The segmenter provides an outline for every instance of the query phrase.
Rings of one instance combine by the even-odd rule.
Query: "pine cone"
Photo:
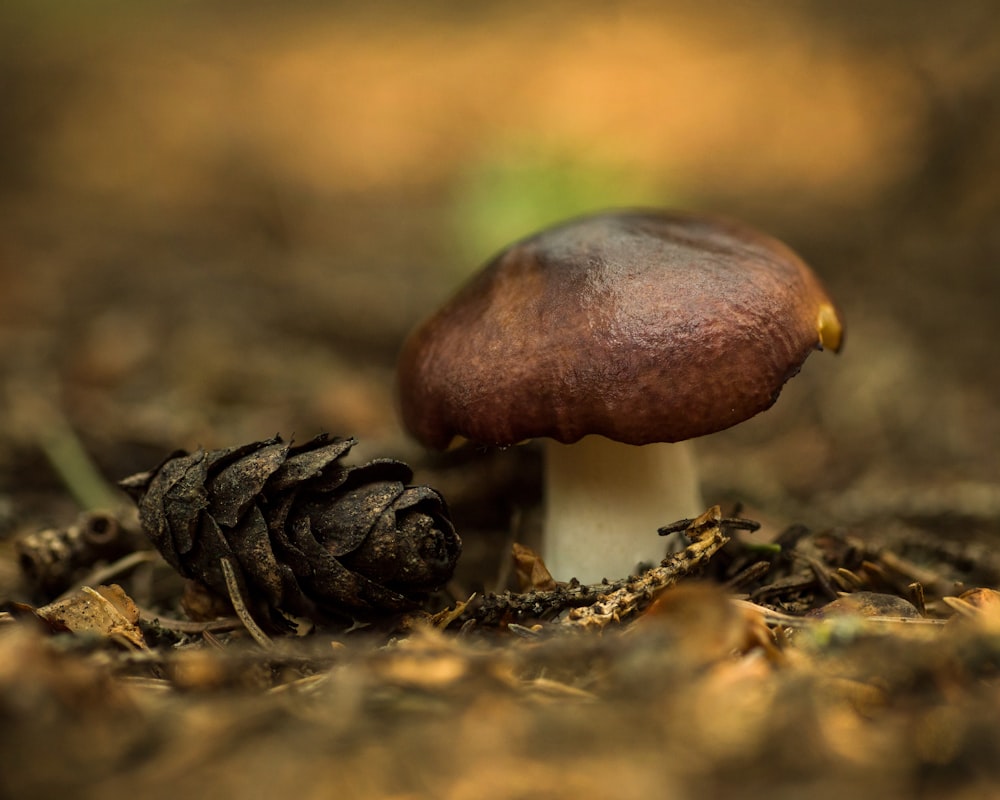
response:
[[[219,559],[228,558],[249,599],[295,614],[315,618],[330,612],[362,617],[415,608],[423,595],[448,581],[462,549],[442,497],[432,488],[406,485],[413,479],[411,469],[401,462],[383,458],[355,467],[339,463],[357,441],[323,436],[296,447],[278,438],[223,450],[175,453],[154,470],[127,478],[119,484],[136,500],[142,527],[164,558],[184,576],[198,580],[224,597],[228,594]]]

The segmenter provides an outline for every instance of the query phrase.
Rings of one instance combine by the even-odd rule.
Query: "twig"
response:
[[[558,585],[556,589],[521,593],[506,592],[487,596],[471,617],[481,624],[492,626],[529,619],[551,619],[567,609],[603,608],[610,602],[623,604],[617,612],[619,620],[641,607],[661,591],[685,576],[700,569],[731,538],[723,529],[733,527],[751,530],[757,528],[753,521],[723,519],[717,505],[696,520],[686,520],[682,528],[679,523],[660,530],[671,532],[682,530],[692,543],[687,549],[667,557],[659,566],[648,570],[640,576],[588,585],[573,581]],[[564,621],[560,626],[579,627],[594,624],[578,621]],[[582,614],[574,620],[592,617],[597,612],[591,611]]]
[[[243,599],[241,590],[234,570],[230,561],[227,557],[221,557],[220,564],[226,584],[230,600],[236,614],[252,638],[264,649],[268,650],[273,649],[274,645],[271,639],[258,625],[250,614]]]
[[[917,582],[932,593],[941,596],[947,595],[955,590],[955,582],[944,579],[934,572],[918,565],[907,559],[888,550],[884,550],[879,555],[879,559],[884,567],[900,576],[911,584]]]
[[[628,579],[593,585],[580,584],[574,581],[560,584],[553,590],[539,590],[522,593],[507,592],[486,595],[481,605],[475,611],[472,618],[482,625],[495,626],[517,620],[550,618],[567,609],[591,604],[602,595],[620,588],[628,583]]]
[[[728,580],[725,585],[729,591],[737,592],[742,588],[758,581],[770,572],[772,566],[770,562],[766,561],[757,561],[747,567]]]
[[[85,586],[94,585],[101,585],[118,576],[144,563],[159,560],[160,556],[152,550],[139,550],[131,553],[103,567],[97,569],[88,574],[83,580],[77,582],[59,596],[56,600],[61,600],[77,592]]]
[[[658,529],[658,534],[663,537],[678,532],[682,532],[690,538],[690,531],[709,524],[706,520],[717,526],[754,532],[760,529],[760,523],[755,521],[738,517],[726,517],[716,516],[718,507],[716,506],[711,508],[701,516],[697,518],[688,518],[682,519]],[[768,546],[768,552],[774,552],[773,546]],[[781,552],[779,547],[776,552]]]
[[[602,629],[611,623],[623,621],[644,607],[664,590],[675,584],[678,580],[699,570],[730,540],[730,535],[725,531],[719,507],[715,506],[696,520],[691,520],[684,532],[691,543],[686,549],[665,559],[659,567],[654,567],[619,589],[603,595],[593,605],[573,609],[559,627],[570,629]],[[756,524],[739,520],[737,527],[752,530]]]
[[[526,639],[537,639],[541,637],[541,634],[538,630],[515,623],[510,623],[506,626],[508,631]]]
[[[243,622],[235,616],[206,621],[183,620],[162,615],[148,608],[137,606],[140,613],[140,619],[145,623],[157,625],[162,628],[174,632],[186,634],[196,634],[208,631],[222,631],[231,630],[240,626]]]
[[[808,566],[814,576],[816,581],[820,587],[830,598],[835,599],[839,596],[837,589],[832,585],[830,575],[830,570],[816,557],[803,553],[792,551],[791,556],[795,559],[800,560]]]

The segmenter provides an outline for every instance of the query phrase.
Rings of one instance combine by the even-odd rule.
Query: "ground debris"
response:
[[[550,589],[534,589],[528,592],[495,594],[487,597],[474,614],[474,618],[483,625],[500,625],[528,620],[551,619],[565,611],[572,609],[561,625],[567,628],[603,627],[612,622],[623,622],[650,603],[658,594],[681,578],[694,574],[706,567],[713,555],[730,540],[729,531],[736,527],[753,530],[757,524],[750,521],[723,519],[720,507],[714,506],[699,518],[663,528],[664,532],[682,531],[691,543],[679,553],[667,557],[660,566],[654,567],[637,576],[590,585],[577,582],[557,583]]]
[[[210,618],[231,608],[180,599],[184,587],[174,574],[174,595],[149,593],[150,572],[123,567],[120,588],[85,589],[41,608],[12,603],[0,631],[0,709],[20,734],[0,737],[7,757],[28,765],[17,773],[14,788],[28,794],[57,790],[94,798],[127,789],[156,799],[192,790],[224,773],[227,791],[249,792],[282,764],[285,787],[306,795],[318,786],[352,796],[468,796],[485,774],[555,796],[621,787],[612,765],[628,764],[628,786],[654,795],[668,785],[694,796],[727,785],[720,776],[738,772],[749,793],[763,796],[775,773],[814,776],[832,791],[849,794],[862,784],[886,796],[906,795],[914,779],[962,763],[992,765],[1000,755],[990,733],[1000,712],[1000,608],[994,588],[962,589],[977,574],[946,548],[931,548],[925,536],[880,538],[868,531],[790,527],[770,539],[756,524],[712,508],[701,517],[665,527],[683,532],[688,546],[644,573],[588,587],[572,582],[549,587],[542,562],[528,550],[519,551],[529,591],[467,598],[434,613],[420,609],[353,626],[310,624],[297,632],[255,630],[245,589],[232,569],[228,596],[241,617]],[[104,628],[69,612],[96,604],[117,609]],[[34,753],[70,747],[72,756],[41,771]],[[149,608],[131,603],[131,594],[159,599]],[[186,608],[207,618],[178,619]],[[672,759],[662,759],[662,742],[670,742]]]
[[[51,528],[26,534],[15,540],[15,550],[21,571],[29,587],[39,595],[52,598],[66,590],[86,571],[99,562],[107,562],[129,554],[141,546],[142,538],[139,533],[112,513],[105,511],[82,512],[73,524],[61,529]]]
[[[135,604],[118,584],[109,586],[84,587],[77,593],[36,610],[37,615],[56,629],[79,634],[96,634],[117,641],[121,641],[140,649],[146,649],[146,644],[138,624],[140,613]]]
[[[682,578],[695,574],[706,567],[711,559],[730,539],[730,532],[734,527],[755,530],[758,523],[742,520],[723,520],[720,507],[715,505],[695,520],[686,520],[681,531],[690,543],[683,551],[665,558],[660,566],[652,568],[615,591],[604,594],[593,604],[573,609],[561,625],[575,629],[600,629],[613,622],[619,623],[627,620],[647,606],[665,590]],[[663,533],[675,532],[675,526],[668,526]]]
[[[71,747],[75,755],[42,771],[24,768],[14,787],[28,793],[56,788],[90,798],[126,788],[157,798],[177,795],[223,774],[227,791],[248,791],[282,763],[283,785],[305,794],[320,786],[351,796],[395,796],[418,788],[433,796],[468,797],[472,780],[488,775],[562,796],[573,786],[613,788],[606,780],[613,764],[628,764],[628,786],[655,792],[668,785],[701,793],[735,769],[753,797],[775,775],[811,774],[839,792],[865,785],[889,796],[904,794],[913,778],[958,762],[984,764],[1000,755],[985,733],[1000,710],[997,594],[988,588],[933,602],[936,616],[923,618],[905,597],[865,587],[882,579],[862,564],[883,564],[877,547],[861,546],[848,534],[798,530],[778,539],[782,550],[740,540],[739,528],[714,510],[686,526],[689,547],[642,575],[596,587],[562,584],[552,591],[509,596],[503,609],[470,599],[436,614],[411,614],[395,626],[358,626],[351,631],[319,627],[306,637],[275,636],[267,650],[255,647],[242,626],[213,628],[208,621],[164,634],[138,620],[151,635],[147,649],[94,647],[70,631],[56,637],[17,623],[0,628],[0,690],[0,706],[20,734],[0,737],[9,757],[30,765],[38,748]],[[740,574],[746,594],[771,585],[766,606],[735,598],[717,578]],[[831,601],[817,572],[832,582],[839,569],[857,576],[857,585]],[[781,610],[809,605],[823,611],[810,615]],[[99,736],[88,750],[83,724]],[[663,759],[661,742],[671,742],[672,759]],[[141,749],[122,773],[122,758]]]

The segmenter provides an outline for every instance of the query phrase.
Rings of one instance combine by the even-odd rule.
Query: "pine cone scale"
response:
[[[229,551],[229,546],[222,531],[214,519],[206,515],[201,518],[197,537],[191,550],[179,559],[178,570],[184,577],[202,582],[221,596],[226,597],[226,582],[220,559],[215,557],[216,553]]]
[[[324,513],[323,495],[315,496],[311,502],[303,505],[301,514],[309,518],[313,532],[332,556],[344,556],[360,546],[371,529],[372,520],[401,496],[403,492],[403,484],[380,481],[344,493],[341,497],[335,515]],[[345,525],[339,522],[342,518],[350,521]]]
[[[271,547],[266,520],[258,507],[252,507],[246,515],[238,530],[232,531],[226,538],[228,544],[232,549],[244,573],[252,573],[256,575],[260,587],[268,603],[275,607],[280,607],[290,602],[298,605],[302,591],[290,570],[283,570]]]
[[[333,441],[314,450],[307,450],[301,453],[302,448],[293,448],[289,456],[270,478],[269,489],[276,491],[283,491],[303,482],[319,477],[330,464],[336,465],[336,469],[331,470],[323,484],[323,488],[330,490],[337,488],[347,476],[347,469],[336,464],[336,460],[347,453],[357,442],[352,437]],[[325,437],[317,437],[313,442],[325,441]]]
[[[230,528],[235,527],[242,516],[260,493],[268,480],[281,465],[288,451],[288,445],[280,441],[249,452],[223,469],[210,481],[209,492],[211,503],[208,512],[223,526]]]
[[[147,507],[148,511],[153,513],[161,524],[158,528],[162,532],[163,540],[181,554],[190,552],[194,545],[200,511],[207,507],[208,501],[201,480],[204,474],[202,452],[191,456],[178,459],[165,465],[164,472],[165,487],[163,501],[155,508]],[[140,506],[140,516],[144,509]]]
[[[311,566],[311,574],[301,577],[307,596],[332,593],[340,596],[351,597],[355,604],[353,610],[364,613],[380,609],[387,611],[405,610],[414,607],[412,600],[381,586],[349,568],[323,548],[312,535],[306,523],[292,527],[299,534],[295,542],[305,550]]]

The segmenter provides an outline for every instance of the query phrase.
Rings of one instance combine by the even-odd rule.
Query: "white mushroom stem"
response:
[[[541,556],[555,579],[566,581],[573,577],[587,584],[634,574],[639,563],[658,563],[666,555],[666,540],[657,533],[658,528],[680,519],[696,517],[704,511],[694,465],[693,448],[687,441],[675,444],[625,445],[600,436],[588,436],[569,446],[545,439],[545,523]]]

